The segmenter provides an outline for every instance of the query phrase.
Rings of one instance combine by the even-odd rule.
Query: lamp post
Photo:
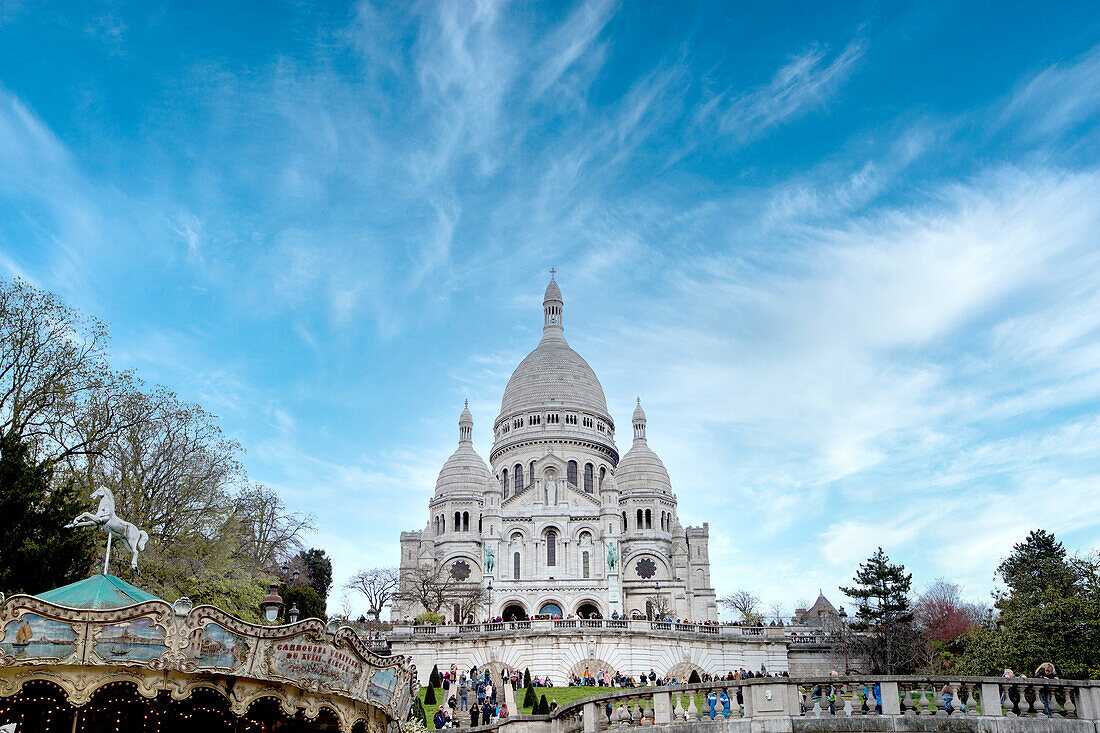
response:
[[[842,605],[839,609],[838,614],[841,626],[842,643],[844,656],[845,676],[850,673],[850,669],[847,639],[847,615]]]
[[[278,584],[272,583],[269,587],[269,592],[259,605],[261,616],[266,623],[271,624],[276,623],[283,609],[283,598],[277,593]]]
[[[488,596],[488,617],[491,622],[493,618],[492,613],[492,590],[493,592],[492,578],[490,578],[488,582],[487,590]]]
[[[295,623],[298,619],[300,613],[296,603],[292,603],[290,607],[287,612],[289,624]]]
[[[655,583],[655,605],[654,612],[655,620],[659,621],[663,620],[661,610],[661,593],[659,579]]]

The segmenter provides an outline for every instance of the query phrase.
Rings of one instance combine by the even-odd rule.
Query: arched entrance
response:
[[[585,601],[578,606],[575,614],[581,618],[591,618],[598,617],[600,613],[598,606],[594,603],[589,601]]]
[[[513,602],[505,606],[502,612],[502,617],[504,621],[521,621],[529,619],[525,608],[521,604]]]
[[[539,615],[548,615],[560,618],[564,617],[561,605],[554,601],[547,601],[542,604],[539,611]]]

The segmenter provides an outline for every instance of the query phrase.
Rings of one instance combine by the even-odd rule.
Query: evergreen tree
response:
[[[437,700],[436,698],[435,687],[430,684],[425,693],[424,700],[424,705],[432,705],[436,704]]]
[[[1052,534],[1040,529],[1031,532],[1023,543],[1015,544],[1011,555],[1002,562],[997,570],[1008,588],[1008,594],[1000,599],[998,605],[1003,607],[1004,602],[1019,602],[1032,603],[1038,601],[1041,595],[1049,592],[1060,598],[1071,594],[1078,577],[1073,568],[1067,561],[1065,548]]]
[[[697,670],[693,669],[690,674],[688,678],[688,684],[696,684],[701,683],[701,679],[699,674]]]
[[[429,687],[434,688],[441,687],[441,676],[438,670],[438,666],[434,665],[429,678]]]
[[[857,602],[858,610],[852,627],[865,633],[848,638],[846,633],[842,634],[842,644],[851,645],[855,657],[862,657],[871,663],[871,672],[893,674],[914,670],[922,655],[923,645],[912,623],[913,617],[909,597],[912,574],[906,573],[903,565],[893,565],[880,546],[866,562],[861,564],[854,578],[855,585],[839,589]]]
[[[80,513],[91,509],[71,481],[50,483],[53,477],[49,462],[33,462],[26,444],[9,434],[0,438],[0,549],[0,590],[10,594],[19,592],[38,593],[82,579],[90,570],[96,546],[93,529],[64,529]]]
[[[541,715],[545,715],[549,714],[549,707],[547,699],[544,693],[540,699],[538,703],[537,714]]]
[[[415,696],[412,711],[412,717],[419,719],[424,726],[427,727],[427,719],[424,706],[418,696]]]
[[[299,620],[310,618],[317,618],[323,620],[327,620],[325,601],[320,597],[314,588],[308,585],[293,585],[289,586],[283,585],[279,592],[283,599],[286,613],[292,605],[296,605],[299,611]]]
[[[534,709],[538,701],[533,685],[528,684],[525,690],[523,701],[523,706],[526,708]]]
[[[525,668],[523,679],[523,686],[527,687],[531,686],[532,682],[530,673],[529,668]]]
[[[332,584],[332,565],[331,560],[323,550],[314,548],[301,551],[295,559],[302,563],[305,567],[309,585],[314,589],[322,600],[327,600]]]

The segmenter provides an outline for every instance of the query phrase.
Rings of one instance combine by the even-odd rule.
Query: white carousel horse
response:
[[[110,549],[110,538],[115,536],[132,555],[131,567],[134,572],[138,571],[137,560],[139,552],[144,550],[149,538],[146,532],[138,529],[135,525],[118,517],[115,511],[115,504],[112,492],[107,487],[101,487],[92,492],[92,499],[99,498],[100,502],[95,513],[85,512],[76,517],[66,528],[100,526],[108,532],[108,561]]]

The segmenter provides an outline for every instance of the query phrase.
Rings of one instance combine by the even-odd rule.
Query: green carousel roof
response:
[[[126,607],[150,600],[163,600],[112,575],[100,574],[77,582],[47,591],[36,596],[40,599],[57,605],[73,608],[96,610],[111,610]]]

